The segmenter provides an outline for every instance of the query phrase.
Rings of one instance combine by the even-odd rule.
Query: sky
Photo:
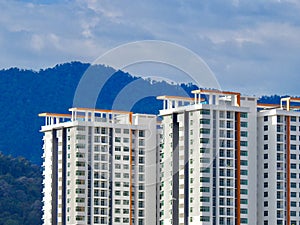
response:
[[[18,67],[37,70],[70,61],[94,62],[97,58],[113,48],[130,42],[146,40],[160,40],[178,44],[194,52],[207,64],[216,77],[222,89],[236,91],[249,95],[277,94],[282,95],[300,95],[300,1],[296,0],[176,0],[169,1],[163,0],[124,0],[120,1],[111,0],[0,0],[0,68]],[[154,71],[148,70],[146,74],[156,76],[165,70],[158,71],[159,65]],[[138,65],[133,71],[142,73]],[[173,71],[175,81],[177,73]]]

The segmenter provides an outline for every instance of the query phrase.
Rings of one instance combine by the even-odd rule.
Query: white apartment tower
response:
[[[259,105],[258,120],[258,196],[257,200],[258,204],[258,224],[269,225],[277,224],[278,225],[300,225],[300,219],[300,156],[299,152],[300,148],[300,115],[299,106],[300,98],[282,98],[280,105],[273,105],[269,104]]]
[[[163,146],[161,152],[161,160],[160,169],[161,173],[160,210],[160,225],[186,225],[190,224],[201,225],[234,225],[247,224],[252,225],[257,223],[257,207],[256,203],[257,187],[257,140],[257,105],[256,98],[242,96],[238,93],[207,90],[195,90],[193,98],[188,98],[169,96],[161,96],[157,98],[163,100],[164,106],[160,113],[162,117],[163,139]]]
[[[158,156],[157,141],[157,121],[155,115],[134,114],[130,112],[88,109],[82,108],[70,108],[70,114],[61,114],[43,113],[39,115],[45,118],[45,126],[40,130],[44,133],[43,174],[44,178],[43,199],[43,224],[47,225],[90,224],[106,224],[151,225],[156,223],[157,165]]]

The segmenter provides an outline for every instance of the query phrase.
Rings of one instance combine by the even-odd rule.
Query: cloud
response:
[[[293,82],[286,81],[282,86],[282,76],[297,79],[296,75],[300,69],[298,64],[300,45],[299,37],[300,33],[300,3],[296,0],[268,0],[264,1],[214,0],[207,1],[189,0],[180,0],[168,1],[154,0],[150,1],[142,0],[138,1],[80,0],[73,1],[63,0],[50,1],[24,0],[20,1],[2,0],[0,4],[0,40],[1,56],[0,64],[4,67],[17,66],[37,69],[66,61],[77,60],[92,61],[109,49],[128,42],[149,39],[170,41],[185,46],[201,56],[213,70],[221,82],[224,89],[232,89],[249,93],[266,92],[266,82],[270,92],[296,93],[297,89]]]

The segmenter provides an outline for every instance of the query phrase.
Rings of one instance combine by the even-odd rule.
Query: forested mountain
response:
[[[0,144],[0,151],[6,154],[10,154],[14,156],[23,156],[33,162],[39,164],[41,163],[42,147],[42,135],[39,130],[44,121],[38,117],[38,113],[45,112],[68,113],[68,109],[73,106],[73,100],[76,89],[83,75],[88,69],[96,72],[100,80],[104,74],[112,74],[101,89],[96,103],[96,107],[102,109],[112,109],[115,100],[121,92],[128,88],[125,100],[130,103],[134,101],[137,97],[141,98],[130,109],[126,108],[126,103],[121,101],[117,109],[122,110],[130,110],[134,112],[157,114],[162,105],[161,101],[156,100],[155,95],[175,95],[190,94],[192,90],[198,88],[194,85],[190,84],[173,85],[168,83],[141,79],[130,75],[121,71],[116,71],[112,68],[101,65],[97,65],[91,66],[90,64],[78,62],[71,62],[57,65],[51,68],[38,71],[26,70],[15,68],[0,70],[0,88],[1,92],[0,99],[0,131],[1,135]],[[275,95],[273,96],[263,96],[259,102],[279,103],[280,96]],[[80,108],[85,105],[79,105]]]
[[[0,153],[0,209],[1,207],[0,216],[0,225],[36,225],[41,224],[41,204],[42,175],[39,166],[33,164],[24,158],[19,157],[14,159],[12,156],[6,156]]]
[[[33,162],[40,164],[42,152],[42,135],[39,130],[44,121],[38,117],[38,113],[45,112],[68,113],[68,109],[73,106],[73,100],[76,89],[80,80],[87,69],[91,69],[90,64],[78,62],[72,62],[58,65],[54,67],[39,71],[25,70],[14,68],[4,70],[0,70],[0,88],[1,92],[0,99],[0,131],[1,135],[0,144],[0,151],[6,154],[10,154],[14,156],[23,156]],[[157,113],[162,106],[161,102],[156,100],[154,96],[149,96],[149,93],[173,95],[180,94],[184,90],[188,93],[197,87],[191,84],[173,85],[163,82],[155,82],[134,77],[127,73],[120,71],[115,71],[114,69],[100,65],[96,65],[91,68],[97,72],[97,76],[101,77],[105,73],[109,73],[113,74],[105,83],[99,94],[96,107],[102,109],[111,109],[115,99],[122,89],[134,81],[136,81],[135,90],[126,96],[128,101],[130,97],[139,96],[147,96],[136,103],[131,110],[135,112],[148,113]],[[118,109],[123,109],[120,104]]]

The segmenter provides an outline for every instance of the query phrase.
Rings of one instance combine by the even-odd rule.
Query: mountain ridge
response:
[[[74,95],[79,82],[86,71],[91,68],[96,68],[97,72],[99,76],[106,71],[113,72],[100,91],[95,107],[103,109],[118,109],[129,106],[125,104],[125,101],[121,101],[119,105],[114,104],[114,100],[121,96],[118,94],[130,84],[136,87],[135,95],[146,96],[141,99],[134,99],[134,94],[124,99],[130,103],[134,102],[134,105],[130,105],[133,112],[144,113],[157,113],[162,106],[161,102],[156,100],[155,95],[164,93],[165,94],[180,95],[184,92],[189,93],[197,86],[190,84],[184,84],[172,85],[163,81],[150,83],[146,80],[131,75],[122,71],[116,71],[112,68],[100,65],[92,65],[75,61],[70,63],[58,64],[52,68],[42,69],[38,71],[29,70],[14,68],[0,70],[0,88],[3,92],[0,96],[0,130],[2,137],[0,140],[0,151],[8,155],[18,156],[22,156],[37,164],[41,164],[42,146],[42,134],[38,131],[43,124],[43,119],[38,117],[38,114],[43,112],[64,113],[69,113],[68,109],[72,107]]]

